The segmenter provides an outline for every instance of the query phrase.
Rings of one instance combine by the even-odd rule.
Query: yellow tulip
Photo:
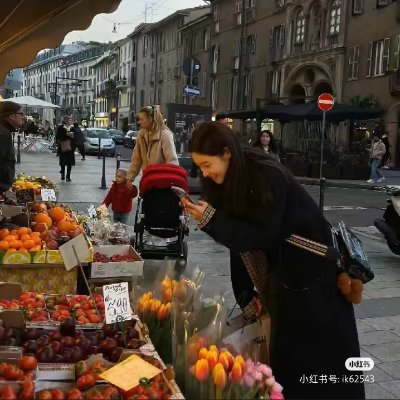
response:
[[[214,384],[217,388],[221,389],[225,388],[225,387],[227,383],[227,375],[225,370],[222,364],[221,363],[217,363],[214,368],[212,372],[212,376]]]
[[[210,351],[208,351],[206,360],[207,359],[210,369],[211,370],[213,369],[218,362],[218,354],[216,351],[212,350]]]
[[[157,313],[161,305],[161,301],[157,299],[154,299],[150,300],[150,309],[153,314]]]
[[[235,362],[239,363],[241,367],[242,373],[244,373],[246,369],[246,364],[244,358],[240,355],[239,355],[235,357]]]
[[[209,375],[209,365],[206,359],[201,359],[196,362],[194,370],[195,377],[200,381],[206,381]]]
[[[199,354],[199,359],[207,359],[208,353],[208,352],[207,348],[204,347],[200,349]]]

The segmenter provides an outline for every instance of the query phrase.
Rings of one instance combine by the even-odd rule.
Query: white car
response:
[[[98,154],[99,150],[99,139],[100,141],[100,150],[106,152],[106,155],[115,156],[115,144],[109,133],[107,129],[99,128],[88,128],[84,131],[85,139],[85,152],[88,154]]]

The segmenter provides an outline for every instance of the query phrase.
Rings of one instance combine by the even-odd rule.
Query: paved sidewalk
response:
[[[360,341],[363,355],[375,359],[375,368],[369,373],[374,375],[375,382],[366,385],[367,399],[400,399],[400,258],[393,255],[389,250],[385,242],[377,240],[372,236],[364,235],[362,238],[376,276],[374,280],[365,286],[363,303],[355,307]],[[72,171],[72,183],[60,182],[58,160],[54,154],[22,154],[22,163],[17,167],[18,171],[33,175],[44,175],[55,180],[59,188],[60,201],[70,203],[74,209],[83,211],[91,204],[99,205],[107,192],[99,188],[101,183],[101,160],[91,156],[84,162],[77,156],[77,164]],[[228,250],[216,243],[202,232],[191,229],[189,237],[189,265],[198,265],[204,270],[206,275],[204,287],[208,295],[224,293],[228,307],[233,307],[234,301],[231,287]],[[159,263],[145,262],[145,280],[150,283],[159,269]],[[116,166],[115,159],[107,158],[106,169],[107,187],[111,185]],[[400,184],[400,171],[389,171],[392,180]]]

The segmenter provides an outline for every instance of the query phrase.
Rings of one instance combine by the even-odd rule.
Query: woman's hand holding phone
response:
[[[208,205],[208,203],[204,201],[199,200],[198,204],[195,204],[191,202],[188,198],[184,197],[181,200],[182,204],[187,212],[197,221],[201,221],[203,217],[205,211]]]

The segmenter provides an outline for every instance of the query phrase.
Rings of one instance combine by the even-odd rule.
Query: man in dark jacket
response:
[[[0,193],[8,190],[12,185],[15,175],[15,154],[12,137],[12,132],[23,125],[24,121],[20,105],[11,101],[5,101],[0,103]]]
[[[79,126],[79,124],[75,122],[72,129],[74,134],[74,143],[76,147],[80,153],[82,157],[82,161],[86,160],[85,159],[85,146],[84,148],[85,137],[82,131]]]

